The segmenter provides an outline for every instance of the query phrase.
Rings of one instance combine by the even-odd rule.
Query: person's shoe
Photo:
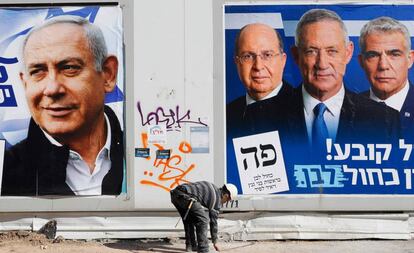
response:
[[[186,245],[186,252],[197,252],[197,246],[191,245]]]

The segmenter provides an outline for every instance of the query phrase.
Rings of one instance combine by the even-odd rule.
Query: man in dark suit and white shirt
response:
[[[365,143],[373,141],[375,143],[386,143],[398,139],[399,133],[399,124],[398,113],[392,109],[347,90],[344,85],[343,80],[346,70],[346,66],[352,57],[354,46],[348,37],[346,28],[342,20],[335,12],[323,9],[312,9],[302,16],[297,26],[295,40],[295,45],[292,49],[295,61],[298,65],[303,79],[303,84],[297,88],[295,97],[291,108],[289,120],[290,127],[296,131],[298,140],[310,144],[316,150],[325,151],[325,140],[330,137],[334,142],[348,143]]]
[[[389,17],[379,17],[368,22],[361,30],[359,41],[361,52],[358,59],[367,76],[371,86],[370,90],[362,94],[378,102],[382,102],[400,112],[402,132],[404,137],[413,137],[414,115],[414,87],[408,82],[408,72],[413,63],[414,57],[414,53],[411,49],[411,43],[409,31],[405,25],[394,19]]]
[[[287,57],[283,49],[283,42],[278,32],[271,27],[265,24],[256,23],[247,25],[242,28],[237,36],[235,43],[235,55],[234,60],[237,67],[238,75],[246,90],[246,95],[239,97],[227,105],[227,132],[228,136],[244,136],[278,129],[280,121],[278,123],[279,115],[282,111],[286,99],[293,90],[290,85],[282,81],[282,77]]]
[[[282,80],[283,73],[287,56],[284,51],[281,37],[276,30],[267,25],[258,23],[245,25],[240,31],[236,38],[235,43],[234,62],[236,65],[239,77],[247,93],[239,97],[227,105],[226,121],[227,131],[227,166],[229,174],[236,174],[235,178],[239,178],[238,171],[232,168],[237,168],[235,156],[237,151],[234,150],[233,141],[235,138],[253,135],[268,132],[279,131],[280,143],[286,147],[285,143],[290,140],[286,133],[286,122],[283,118],[285,113],[285,107],[288,102],[293,91],[292,87]],[[231,182],[237,185],[239,182]]]
[[[52,18],[32,29],[27,35],[22,46],[22,59],[23,67],[20,75],[28,104],[32,117],[30,121],[27,138],[10,148],[5,154],[2,182],[1,194],[9,196],[79,195],[119,195],[122,189],[124,156],[123,133],[119,121],[114,111],[104,104],[105,94],[111,92],[116,86],[118,67],[117,56],[108,54],[106,44],[101,29],[84,18],[64,15]]]

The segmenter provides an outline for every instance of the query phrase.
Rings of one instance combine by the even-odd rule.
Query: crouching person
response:
[[[215,250],[219,252],[219,248],[217,244],[217,236],[218,228],[217,221],[219,212],[222,205],[223,204],[237,196],[237,188],[232,184],[226,184],[220,188],[209,182],[201,181],[199,182],[190,183],[180,185],[171,191],[171,201],[178,211],[183,221],[185,231],[186,247],[187,252],[195,251],[200,252],[209,252],[209,247],[207,235],[208,223],[210,223],[210,229],[211,237]],[[197,232],[195,237],[194,230]]]

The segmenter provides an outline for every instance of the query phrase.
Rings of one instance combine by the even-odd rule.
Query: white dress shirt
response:
[[[282,87],[283,83],[282,81],[273,91],[266,96],[260,99],[259,101],[267,99],[275,96],[278,95],[278,94]],[[248,105],[252,104],[256,102],[256,100],[251,97],[247,92],[246,94],[246,105]]]
[[[91,174],[88,164],[83,159],[80,154],[72,150],[69,151],[68,163],[66,169],[66,183],[76,195],[102,195],[102,183],[103,179],[110,169],[111,167],[110,153],[111,137],[111,129],[109,120],[105,114],[105,120],[107,128],[106,142],[98,154],[95,161],[95,168]],[[47,138],[54,146],[63,146],[51,136],[42,130]]]
[[[405,86],[400,90],[400,91],[395,94],[384,100],[381,99],[376,96],[372,90],[371,88],[370,91],[370,99],[371,99],[378,102],[385,102],[386,105],[400,112],[407,96],[409,89],[409,84],[407,79]]]
[[[323,102],[326,105],[327,109],[324,114],[324,118],[328,131],[329,137],[335,140],[339,123],[341,109],[343,102],[345,94],[345,90],[343,84],[341,88],[334,96]],[[312,127],[315,116],[313,110],[315,106],[321,102],[310,95],[306,90],[302,84],[302,92],[304,107],[304,111],[306,126],[307,128],[308,140],[310,144],[312,140]]]

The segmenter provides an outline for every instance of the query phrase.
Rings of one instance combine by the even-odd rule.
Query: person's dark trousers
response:
[[[207,210],[197,201],[195,201],[192,206],[185,221],[183,220],[185,230],[186,240],[186,246],[191,245],[193,249],[197,245],[197,251],[202,253],[209,252],[209,248],[207,235],[208,231],[208,225],[209,219]],[[179,212],[181,217],[184,218],[187,209],[190,202],[193,198],[184,191],[186,190],[179,186],[170,192],[171,196],[171,201]],[[195,242],[194,229],[195,225],[197,236],[197,244]]]
[[[208,226],[209,220],[208,213],[207,209],[202,206],[199,202],[194,202],[192,206],[189,214],[190,222],[194,224],[196,228],[197,240],[198,247],[197,251],[201,253],[209,252],[208,237]]]
[[[197,251],[197,245],[194,228],[194,224],[193,224],[190,222],[188,217],[185,221],[183,221],[185,231],[186,245],[186,250],[189,251]],[[180,216],[183,217],[183,216],[184,215]]]
[[[193,250],[197,250],[197,245],[194,230],[194,224],[190,223],[190,219],[189,214],[185,220],[184,221],[184,217],[191,199],[191,198],[179,185],[177,188],[173,189],[170,193],[171,197],[171,201],[176,208],[180,215],[183,220],[183,223],[185,231],[186,247],[187,251]]]

